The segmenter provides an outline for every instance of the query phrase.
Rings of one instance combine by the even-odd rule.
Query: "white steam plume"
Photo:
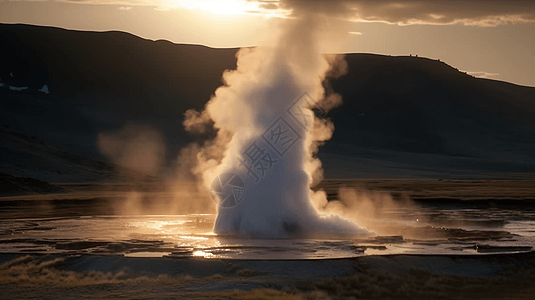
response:
[[[320,19],[313,14],[307,13],[289,20],[279,20],[276,33],[270,37],[268,45],[241,49],[237,55],[237,69],[223,74],[225,86],[218,88],[202,113],[188,113],[185,125],[199,127],[199,123],[210,118],[218,132],[216,140],[210,143],[211,151],[198,152],[196,172],[202,179],[206,187],[216,190],[221,187],[220,194],[213,194],[222,201],[214,227],[214,233],[264,238],[303,236],[354,236],[368,234],[367,230],[360,228],[352,222],[335,215],[324,215],[317,212],[311,203],[326,195],[321,192],[315,193],[309,188],[321,179],[321,162],[313,156],[320,142],[330,139],[334,128],[332,123],[315,117],[310,107],[304,107],[300,97],[305,91],[312,99],[323,100],[325,93],[322,83],[335,62],[341,60],[322,55],[319,42],[322,31]],[[325,102],[325,107],[332,107],[336,97],[329,97]],[[242,179],[243,185],[239,184],[234,175]],[[215,155],[213,145],[219,145]],[[299,104],[291,106],[297,99]]]

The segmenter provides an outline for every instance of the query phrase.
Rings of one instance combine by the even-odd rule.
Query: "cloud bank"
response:
[[[475,71],[471,72],[469,71],[465,73],[478,78],[483,78],[492,79],[499,76],[501,74],[497,73],[494,73],[482,71]]]
[[[423,24],[443,25],[448,24],[459,24],[481,26],[493,26],[510,23],[535,23],[535,1],[521,0],[502,1],[498,0],[476,0],[472,1],[452,0],[448,1],[430,0],[378,0],[374,1],[356,0],[320,0],[316,1],[298,0],[285,0],[278,2],[279,7],[289,9],[296,13],[303,11],[313,11],[323,14],[343,18],[354,21],[375,22],[381,22],[400,25]]]
[[[421,24],[438,25],[459,24],[475,26],[494,26],[513,23],[535,23],[535,1],[529,0],[512,0],[508,1],[496,0],[475,0],[471,1],[455,0],[442,1],[438,0],[378,0],[374,1],[358,0],[281,0],[277,1],[261,0],[224,0],[220,1],[208,0],[189,1],[179,0],[136,0],[132,1],[118,0],[56,0],[59,1],[73,3],[108,4],[127,6],[152,6],[160,10],[167,10],[181,7],[184,8],[209,9],[213,11],[222,10],[226,12],[261,14],[286,18],[310,13],[357,22],[381,22],[391,24],[404,25]]]

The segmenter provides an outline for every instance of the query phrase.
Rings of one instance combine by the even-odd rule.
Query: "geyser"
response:
[[[195,172],[200,175],[205,185],[219,203],[214,232],[218,234],[263,238],[337,236],[356,236],[369,233],[352,222],[335,215],[318,214],[311,201],[325,200],[325,192],[313,192],[309,187],[321,177],[321,163],[314,157],[318,144],[330,138],[333,130],[332,123],[317,117],[312,110],[319,100],[325,101],[325,91],[322,83],[333,66],[318,48],[318,19],[311,14],[296,18],[279,21],[276,34],[271,37],[267,45],[241,49],[237,55],[237,69],[223,73],[224,86],[218,88],[202,113],[188,112],[185,124],[191,131],[212,120],[218,134],[208,151],[198,152]]]

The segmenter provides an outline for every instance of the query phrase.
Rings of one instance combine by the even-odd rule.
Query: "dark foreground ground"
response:
[[[282,261],[208,260],[159,258],[129,258],[110,256],[74,256],[70,257],[48,256],[0,255],[0,284],[3,299],[35,298],[40,299],[92,299],[96,298],[153,299],[533,299],[535,295],[535,253],[475,256],[415,256],[411,255],[369,256],[350,259],[326,260]]]
[[[0,254],[0,287],[2,299],[78,299],[85,298],[160,299],[535,299],[535,252],[522,253],[465,255],[371,255],[348,259],[267,261],[184,258],[133,258],[116,255],[84,255]],[[528,178],[509,178],[505,179],[463,180],[414,179],[392,180],[326,180],[321,184],[331,199],[335,199],[338,188],[345,187],[390,194],[395,199],[412,199],[418,205],[443,205],[466,208],[473,206],[504,207],[519,211],[533,210],[535,199],[535,180]],[[57,184],[64,191],[54,194],[39,194],[0,198],[0,215],[3,219],[16,218],[33,218],[114,214],[117,203],[125,200],[121,193],[138,192],[151,213],[177,214],[181,211],[167,211],[154,200],[175,196],[155,190],[153,185],[105,184]]]
[[[82,183],[54,184],[54,190],[47,190],[43,193],[32,191],[22,195],[4,194],[0,193],[0,218],[58,217],[121,214],[138,214],[171,215],[197,213],[215,213],[215,207],[209,196],[197,190],[193,182],[184,182],[168,184],[146,182],[142,183]],[[350,188],[366,192],[391,196],[395,200],[411,200],[422,206],[444,205],[452,207],[482,206],[487,207],[506,207],[521,210],[535,208],[535,174],[528,176],[524,174],[516,179],[512,174],[504,178],[490,179],[349,179],[325,180],[316,187],[325,190],[329,200],[337,200],[340,188]],[[136,198],[142,209],[134,211],[127,211],[120,209],[131,200],[132,193],[136,193]],[[184,205],[170,205],[179,202]]]

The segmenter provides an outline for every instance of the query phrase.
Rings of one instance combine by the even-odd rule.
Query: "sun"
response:
[[[258,9],[257,5],[252,1],[240,0],[171,0],[173,6],[176,6],[191,9],[198,9],[210,12],[214,14],[229,15],[243,14],[248,12],[253,11]]]

